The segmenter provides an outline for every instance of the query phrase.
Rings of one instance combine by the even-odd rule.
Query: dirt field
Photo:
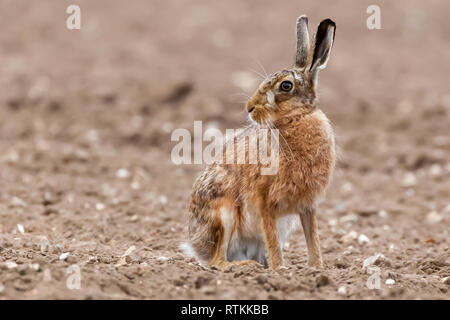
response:
[[[416,299],[449,299],[450,279],[450,102],[449,77],[450,55],[448,1],[376,1],[381,9],[381,30],[366,29],[366,8],[374,1],[302,1],[131,1],[49,1],[1,0],[0,11],[0,299]],[[306,244],[301,230],[294,234],[284,249],[286,269],[278,272],[252,266],[221,271],[202,267],[179,251],[178,244],[187,237],[187,208],[192,185],[203,165],[174,165],[170,159],[172,131],[177,127],[192,130],[194,119],[222,129],[243,127],[247,120],[242,92],[251,93],[259,81],[257,73],[274,72],[293,63],[295,46],[294,25],[296,17],[304,13],[309,15],[311,32],[322,18],[331,17],[337,24],[336,43],[327,69],[320,74],[320,105],[334,125],[340,152],[339,164],[327,195],[320,204],[319,220],[325,269],[318,270],[307,267]],[[76,2],[81,8],[81,30],[66,29],[66,6]],[[383,255],[375,263],[379,268],[363,269],[363,261],[379,252]],[[380,289],[371,289],[365,284],[371,276],[380,276]],[[80,289],[72,289],[79,269],[81,277]]]

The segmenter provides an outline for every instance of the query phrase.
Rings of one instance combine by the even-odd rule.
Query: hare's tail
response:
[[[179,249],[181,250],[185,253],[184,254],[190,257],[196,258],[198,261],[198,257],[194,249],[190,243],[188,242],[182,242],[181,244],[180,242]]]

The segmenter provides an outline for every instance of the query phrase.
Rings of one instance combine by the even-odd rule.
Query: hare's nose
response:
[[[250,113],[256,108],[253,106],[248,109],[248,113]]]

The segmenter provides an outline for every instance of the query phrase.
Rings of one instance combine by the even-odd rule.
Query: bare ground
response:
[[[450,93],[448,88],[450,57],[448,6],[446,1],[380,1],[382,30],[366,29],[366,8],[372,2],[328,1],[301,3],[290,1],[78,1],[82,11],[82,28],[78,31],[65,29],[67,1],[4,1],[0,1],[0,153],[0,299],[112,299],[415,299],[449,299],[450,253],[449,245],[450,193]],[[222,129],[241,127],[246,121],[242,91],[251,93],[263,68],[271,73],[291,64],[294,54],[294,20],[301,13],[309,14],[311,28],[327,16],[337,22],[336,42],[328,68],[320,75],[321,106],[334,124],[341,153],[335,178],[320,206],[319,221],[325,264],[323,271],[307,267],[305,241],[300,229],[284,249],[287,269],[278,271],[249,267],[220,271],[205,268],[181,254],[177,246],[186,236],[187,208],[191,186],[203,166],[175,166],[170,159],[170,132],[175,128],[193,129],[194,119]],[[369,289],[366,284],[370,275],[362,268],[364,260],[380,252],[386,259],[379,259],[380,289]],[[74,264],[80,268],[81,289],[70,291],[71,277]],[[359,243],[359,235],[366,235],[369,243]]]

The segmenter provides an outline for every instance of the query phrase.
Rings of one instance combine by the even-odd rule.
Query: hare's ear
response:
[[[319,24],[315,38],[315,42],[313,55],[311,63],[310,72],[314,75],[314,79],[318,72],[318,71],[325,68],[327,64],[332,48],[334,40],[336,25],[333,21],[329,19],[325,19]]]
[[[297,19],[296,28],[297,41],[295,66],[298,68],[303,69],[306,67],[308,55],[310,48],[310,44],[308,28],[308,19],[306,15],[302,15]]]

